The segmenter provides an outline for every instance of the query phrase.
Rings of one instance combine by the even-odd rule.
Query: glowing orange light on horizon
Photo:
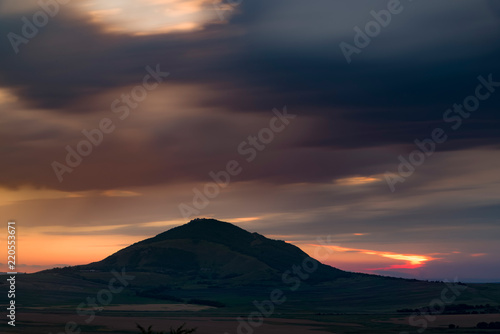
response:
[[[328,245],[308,244],[308,246],[323,247],[331,249],[340,252],[356,252],[361,254],[372,255],[406,262],[404,264],[400,264],[390,265],[389,267],[381,268],[376,268],[364,269],[369,271],[376,270],[401,269],[414,269],[419,268],[424,266],[426,262],[438,259],[427,255],[401,254],[391,252],[387,252],[371,250],[352,248],[342,247],[340,246]]]

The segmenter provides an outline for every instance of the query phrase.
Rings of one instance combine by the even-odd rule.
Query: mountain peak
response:
[[[224,244],[230,243],[232,244],[234,240],[247,241],[254,238],[251,233],[233,224],[209,218],[196,218],[185,224],[171,229],[159,234],[150,240],[156,242],[161,240],[184,239],[204,240]]]
[[[213,223],[211,224],[231,224],[227,222],[223,222],[219,220],[211,218],[195,218],[188,222],[188,224],[202,223],[207,224]]]
[[[199,227],[224,228],[237,227],[236,225],[226,222],[221,221],[216,219],[208,218],[195,218],[183,226],[189,225]]]

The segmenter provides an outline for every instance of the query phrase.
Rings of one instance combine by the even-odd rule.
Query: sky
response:
[[[343,270],[412,278],[457,280],[468,282],[500,282],[500,173],[500,43],[500,4],[495,0],[392,1],[213,0],[82,0],[0,0],[0,216],[6,227],[8,219],[17,221],[18,271],[32,272],[56,266],[83,264],[97,261],[128,245],[187,222],[196,217],[210,217],[230,222],[250,231],[296,244],[309,254],[329,254],[318,259]],[[7,271],[4,256],[0,271]],[[7,245],[5,232],[0,247]]]

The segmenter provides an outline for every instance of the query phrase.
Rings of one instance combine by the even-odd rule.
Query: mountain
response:
[[[375,333],[387,333],[416,332],[416,328],[400,324],[396,318],[408,316],[413,312],[422,313],[427,320],[429,307],[443,306],[446,318],[458,311],[473,312],[484,311],[500,304],[500,284],[469,284],[442,282],[430,282],[347,272],[319,263],[295,246],[283,241],[269,239],[257,233],[251,233],[231,224],[211,219],[196,219],[188,223],[129,246],[100,261],[85,265],[53,269],[20,276],[16,281],[16,307],[22,307],[24,333],[36,333],[59,332],[70,324],[69,319],[77,320],[82,333],[131,333],[136,323],[157,323],[168,328],[173,320],[185,316],[194,327],[220,325],[222,330],[200,330],[200,333],[253,333],[252,328],[243,330],[242,324],[247,320],[252,324],[253,315],[271,317],[265,325],[274,324],[281,328],[293,319],[314,320],[315,326],[321,321],[324,327],[339,333]],[[293,332],[283,327],[275,333],[305,333],[304,323],[300,322]],[[109,330],[107,323],[110,327],[127,323],[123,331]],[[474,325],[492,314],[477,314]],[[8,282],[4,280],[0,282],[0,289],[7,291]],[[97,321],[90,324],[95,314]],[[444,329],[440,327],[437,333],[442,333]],[[434,326],[441,326],[438,320]]]
[[[79,305],[93,295],[101,298],[121,273],[131,278],[122,292],[113,295],[112,304],[193,304],[216,307],[206,311],[218,315],[239,314],[253,311],[255,301],[267,301],[275,290],[286,294],[286,303],[280,306],[279,311],[290,314],[379,313],[393,313],[401,309],[413,309],[425,306],[451,291],[456,295],[456,303],[471,305],[500,305],[500,284],[464,284],[422,281],[347,272],[319,263],[295,246],[283,241],[273,240],[256,233],[251,233],[234,225],[212,219],[196,219],[190,222],[129,246],[100,261],[84,265],[52,269],[33,274],[23,275],[16,284],[19,291],[16,297],[20,305],[35,307]],[[296,268],[302,268],[302,274],[295,272]]]
[[[340,278],[349,278],[353,274],[322,264],[315,260],[310,259],[308,255],[294,245],[281,241],[269,239],[257,233],[251,233],[232,224],[212,219],[195,219],[190,222],[134,244],[115,253],[101,261],[78,267],[79,270],[96,271],[105,271],[111,268],[118,268],[125,267],[128,271],[161,273],[181,278],[181,282],[188,282],[202,278],[220,284],[238,285],[247,284],[280,282],[282,273],[298,265],[302,265],[303,261],[308,258],[312,266],[317,266],[311,279],[308,283],[315,284]]]

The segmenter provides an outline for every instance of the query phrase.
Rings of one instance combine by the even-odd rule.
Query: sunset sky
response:
[[[56,266],[83,264],[101,259],[126,246],[199,217],[214,217],[268,237],[292,242],[311,255],[320,254],[319,260],[344,270],[412,278],[460,280],[470,282],[500,282],[500,43],[500,3],[494,0],[401,1],[389,20],[360,48],[357,34],[393,1],[263,0],[222,1],[204,0],[81,0],[65,1],[45,0],[47,15],[36,0],[0,0],[0,221],[17,220],[19,271],[32,272]],[[442,139],[431,155],[413,154],[419,143],[432,138],[438,128]],[[409,176],[397,176],[401,161],[422,158]],[[229,183],[216,187],[212,176],[222,171],[231,177]],[[89,140],[84,133],[102,133],[89,148],[80,142]],[[80,159],[67,161],[68,150],[89,153]],[[357,49],[347,59],[341,46],[346,43]],[[0,248],[6,249],[6,232],[2,233]],[[455,105],[466,103],[469,109],[458,112]],[[208,199],[200,208],[199,192]],[[35,21],[35,32],[24,26]],[[7,271],[5,254],[0,271]],[[389,185],[386,178],[403,180]],[[192,216],[185,216],[186,208],[192,208]]]

